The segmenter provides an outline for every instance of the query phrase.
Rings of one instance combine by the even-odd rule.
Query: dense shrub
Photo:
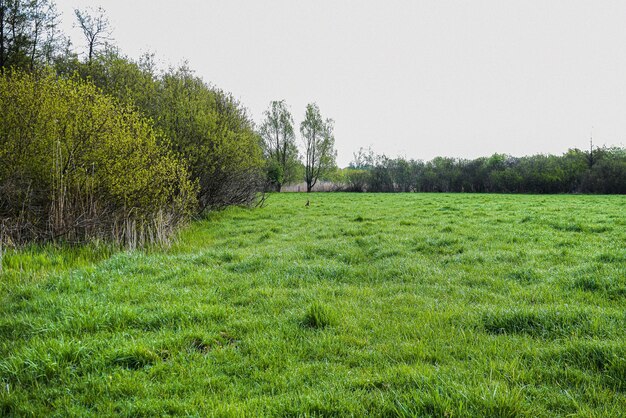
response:
[[[199,210],[235,205],[247,205],[255,200],[257,191],[262,188],[262,173],[264,165],[261,148],[261,140],[255,131],[253,123],[240,103],[227,93],[208,85],[184,65],[161,74],[156,72],[150,56],[144,56],[139,62],[135,62],[113,51],[109,51],[95,58],[92,64],[82,63],[70,57],[57,62],[56,68],[59,73],[67,75],[78,74],[81,78],[90,80],[107,94],[133,105],[143,114],[153,120],[155,128],[162,132],[168,146],[187,162],[192,178],[199,185],[198,192]]]
[[[154,115],[158,125],[170,139],[174,149],[188,161],[193,178],[198,181],[199,187],[198,199],[201,209],[220,207],[231,205],[248,205],[256,199],[256,193],[261,187],[263,162],[259,136],[255,133],[253,124],[246,112],[232,96],[216,89],[210,88],[199,78],[184,67],[166,74],[160,80],[158,99],[160,105]]]
[[[161,242],[195,207],[195,189],[183,164],[174,154],[160,143],[150,123],[132,108],[104,95],[92,84],[83,81],[59,78],[51,74],[10,73],[0,76],[0,212],[5,238],[17,243],[32,240],[51,240],[82,241],[92,239],[111,239],[132,247],[147,242]]]

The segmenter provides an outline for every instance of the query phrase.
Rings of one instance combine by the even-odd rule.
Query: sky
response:
[[[187,61],[196,74],[209,83],[232,93],[248,110],[258,125],[271,100],[286,100],[298,127],[308,102],[317,102],[323,117],[334,118],[338,165],[346,167],[359,147],[371,147],[376,153],[396,157],[430,160],[436,156],[471,158],[499,153],[521,156],[542,153],[561,154],[571,148],[588,149],[591,136],[595,145],[626,145],[626,1],[598,0],[492,0],[387,0],[383,1],[313,0],[56,0],[64,32],[71,34],[77,53],[86,49],[74,25],[73,9],[102,6],[112,24],[114,42],[128,57],[137,58],[144,52],[154,52],[163,67]]]

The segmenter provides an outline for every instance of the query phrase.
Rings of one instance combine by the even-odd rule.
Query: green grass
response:
[[[228,209],[190,225],[170,248],[121,253],[98,245],[75,248],[35,247],[5,254],[0,281],[0,416],[170,416],[583,416],[619,416],[626,408],[626,198],[622,196],[545,196],[406,194],[272,194],[263,209]]]

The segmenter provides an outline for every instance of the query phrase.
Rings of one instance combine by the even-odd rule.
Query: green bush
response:
[[[111,239],[132,247],[143,243],[164,241],[176,226],[188,216],[195,207],[195,189],[183,164],[157,138],[151,124],[132,108],[104,95],[92,84],[79,80],[58,78],[48,73],[39,75],[14,72],[0,76],[0,211],[5,238],[16,243],[35,240],[83,241],[93,239]]]
[[[198,183],[197,196],[199,211],[209,208],[218,208],[230,205],[246,205],[255,201],[257,192],[262,188],[262,173],[264,166],[259,136],[254,129],[254,125],[243,106],[229,94],[207,84],[184,65],[161,74],[156,73],[148,56],[137,62],[111,51],[98,57],[91,65],[68,59],[57,64],[57,71],[62,74],[74,74],[91,81],[105,93],[137,108],[141,113],[154,121],[154,127],[167,139],[163,144],[186,161],[192,180]]]

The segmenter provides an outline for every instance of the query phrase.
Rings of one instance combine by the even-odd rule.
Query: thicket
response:
[[[91,63],[83,62],[72,56],[57,60],[56,66],[57,72],[65,75],[78,74],[81,78],[92,82],[106,93],[136,107],[143,114],[151,118],[155,126],[167,140],[165,144],[187,162],[192,179],[199,184],[198,194],[199,211],[231,205],[246,205],[254,202],[263,180],[262,171],[264,166],[260,137],[255,130],[254,123],[243,106],[228,93],[207,84],[185,65],[162,72],[156,71],[152,56],[148,55],[136,62],[111,49],[94,58]]]
[[[149,242],[162,242],[196,207],[196,190],[183,163],[169,150],[160,144],[150,122],[133,109],[101,93],[94,85],[75,79],[60,78],[52,73],[36,74],[6,71],[0,78],[0,216],[3,242],[18,244],[25,242],[60,239],[71,242],[95,239],[112,240],[132,247]]]
[[[76,11],[80,27],[89,41],[89,55],[81,59],[57,28],[58,15],[51,0],[0,1],[0,252],[2,245],[54,240],[77,242],[95,239],[112,240],[131,247],[149,242],[163,242],[181,222],[208,209],[253,203],[263,180],[263,160],[260,139],[244,107],[229,94],[204,82],[185,65],[165,71],[158,71],[150,54],[135,62],[119,53],[102,34],[100,24],[108,31],[109,25],[101,9],[93,19],[86,11]],[[97,32],[99,38],[86,36]]]
[[[387,192],[468,192],[491,193],[536,193],[540,194],[559,193],[626,194],[626,149],[617,147],[600,147],[584,151],[577,149],[571,149],[561,156],[549,155],[533,155],[519,158],[501,154],[496,154],[471,160],[439,157],[427,162],[375,155],[361,149],[348,169],[343,172],[344,190],[350,191]]]

